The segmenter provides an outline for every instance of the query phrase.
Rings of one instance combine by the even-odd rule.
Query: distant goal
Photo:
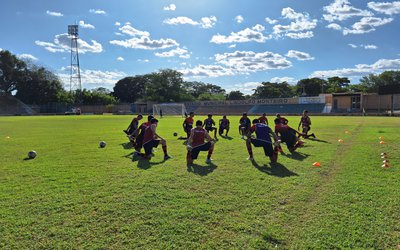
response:
[[[161,112],[162,112],[163,117],[165,115],[181,115],[183,118],[187,112],[185,105],[181,103],[162,103],[160,104],[153,104],[153,114],[159,116],[160,116]]]

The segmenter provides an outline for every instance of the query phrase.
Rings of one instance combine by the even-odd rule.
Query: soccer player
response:
[[[260,123],[268,125],[268,120],[266,116],[266,113],[263,113],[261,117],[260,117],[257,119],[261,122]]]
[[[123,132],[125,132],[132,142],[131,138],[135,137],[136,135],[133,133],[137,130],[139,123],[139,121],[144,117],[140,114],[136,116],[138,117],[134,117],[126,130],[123,130]]]
[[[208,114],[208,118],[204,120],[203,126],[208,133],[210,133],[210,131],[214,131],[214,139],[217,139],[217,128],[213,126],[215,126],[215,122],[212,118],[212,114]]]
[[[283,117],[278,113],[277,112],[275,122],[277,118],[278,120],[279,118],[279,123],[281,123],[285,125],[289,124],[288,123],[288,120],[284,117]]]
[[[246,144],[249,155],[249,160],[253,161],[254,159],[252,149],[252,143],[256,147],[263,147],[265,155],[269,157],[271,162],[273,163],[277,161],[278,155],[279,138],[272,130],[268,125],[261,123],[257,118],[252,121],[253,124],[249,130],[249,135],[247,141],[246,139]],[[256,133],[256,138],[251,138],[252,133]],[[274,143],[273,143],[271,139],[271,135],[274,139]],[[273,145],[274,144],[274,148]]]
[[[167,147],[166,140],[164,139],[156,133],[156,129],[158,124],[158,120],[154,118],[152,118],[150,122],[150,126],[148,126],[145,130],[143,141],[143,147],[145,151],[144,158],[148,160],[150,160],[153,155],[152,153],[152,149],[158,147],[159,143],[160,145],[161,143],[164,154],[164,160],[171,158],[168,154],[167,151]]]
[[[316,138],[315,134],[313,133],[309,135],[308,136],[309,129],[310,131],[311,120],[309,116],[308,115],[308,111],[304,109],[303,114],[300,119],[300,121],[298,125],[298,131],[300,128],[300,124],[302,127],[302,134],[299,135],[302,136],[306,139],[310,137],[311,136],[314,138]]]
[[[279,134],[281,142],[285,142],[288,149],[292,154],[296,149],[304,144],[302,141],[300,141],[296,135],[297,131],[286,124],[281,122],[283,121],[278,117],[274,120],[275,124],[275,134]]]
[[[189,138],[192,127],[193,129],[194,118],[193,120],[194,114],[194,112],[190,112],[189,114],[189,118],[188,116],[184,121],[182,125],[183,125],[183,128],[187,135],[187,138]]]
[[[196,120],[196,127],[192,129],[188,140],[187,149],[188,149],[187,156],[187,164],[192,164],[193,160],[197,159],[198,155],[201,151],[208,151],[207,160],[206,158],[206,163],[211,163],[211,156],[213,152],[214,146],[214,142],[208,133],[203,127],[202,121],[198,120],[197,122]]]
[[[135,131],[135,132],[133,133],[137,135],[132,139],[135,141],[135,145],[134,146],[135,150],[134,155],[138,155],[139,154],[143,144],[144,135],[147,127],[149,127],[151,124],[151,119],[155,118],[151,115],[150,114],[147,118],[147,122],[142,123]]]
[[[240,138],[244,139],[244,136],[248,134],[249,129],[251,125],[251,121],[250,120],[247,116],[247,114],[248,113],[244,112],[242,117],[240,119],[239,124],[240,122],[239,129],[239,134],[240,134],[243,136]]]
[[[219,120],[219,135],[222,136],[224,131],[225,130],[226,130],[225,135],[226,136],[228,136],[230,122],[229,119],[228,120],[225,114],[222,119]]]

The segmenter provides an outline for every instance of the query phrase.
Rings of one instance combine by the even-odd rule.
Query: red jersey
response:
[[[285,124],[281,123],[279,123],[275,125],[275,133],[279,133],[288,131],[289,130],[289,126]]]
[[[192,127],[194,122],[193,118],[191,117],[189,117],[185,119],[184,123],[186,127],[188,126]]]
[[[268,123],[268,121],[267,117],[262,116],[257,119],[261,122],[259,123],[266,124]]]
[[[193,148],[198,146],[204,144],[206,132],[206,130],[202,128],[197,128],[192,129],[193,133],[192,142],[192,146]]]
[[[152,128],[151,124],[149,127],[148,125],[145,129],[143,143],[144,144],[154,139],[154,133],[152,129]]]

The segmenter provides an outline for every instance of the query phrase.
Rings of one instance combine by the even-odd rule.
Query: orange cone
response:
[[[378,143],[383,144],[384,144],[386,143],[382,140]]]
[[[315,162],[311,165],[318,167],[320,167],[321,166],[320,162]]]
[[[338,141],[339,143],[343,143],[345,141],[343,139],[339,139]]]
[[[380,167],[385,168],[389,168],[389,164],[385,163]]]

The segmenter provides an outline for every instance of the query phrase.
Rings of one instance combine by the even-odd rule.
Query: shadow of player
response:
[[[234,138],[229,136],[220,135],[220,137],[224,139],[231,140]]]
[[[300,152],[295,151],[290,154],[286,154],[287,157],[295,160],[302,161],[308,157],[309,156],[311,155]]]
[[[133,144],[130,142],[126,142],[128,143],[121,143],[120,145],[125,149],[132,149],[133,148]]]
[[[201,176],[205,176],[214,171],[217,167],[218,166],[212,163],[208,164],[204,166],[199,165],[194,163],[187,165],[187,171]]]
[[[315,138],[307,138],[307,140],[318,142],[331,144],[331,143],[325,140],[323,140]]]
[[[270,165],[265,164],[261,166],[254,160],[252,162],[253,166],[261,172],[265,173],[266,174],[282,178],[287,177],[294,176],[298,176],[298,174],[289,170],[285,166],[280,163],[277,162],[273,163],[268,164]]]

